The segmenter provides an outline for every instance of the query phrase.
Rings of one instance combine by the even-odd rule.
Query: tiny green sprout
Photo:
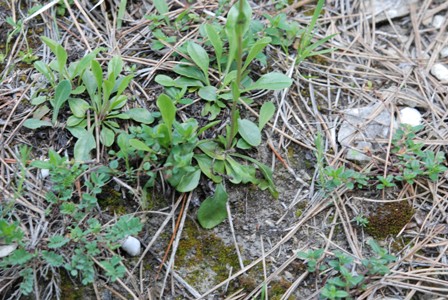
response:
[[[381,183],[377,185],[377,189],[383,189],[389,187],[395,187],[396,185],[397,184],[393,183],[394,179],[394,176],[392,175],[388,175],[387,177],[381,176],[377,176],[377,178]]]
[[[365,216],[361,214],[354,217],[353,221],[356,222],[357,225],[361,227],[365,227],[367,226],[369,222],[367,218],[363,217]]]
[[[318,262],[322,256],[324,252],[324,249],[317,249],[315,250],[310,250],[307,252],[303,252],[301,251],[297,253],[298,257],[307,261],[308,271],[311,272],[315,272]]]
[[[338,289],[335,285],[325,285],[321,292],[322,296],[326,299],[334,300],[335,299],[342,299],[348,297],[349,295],[346,291]]]

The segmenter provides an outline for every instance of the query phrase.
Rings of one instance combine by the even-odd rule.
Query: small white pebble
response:
[[[448,81],[448,68],[444,65],[440,63],[435,63],[431,69],[431,72],[438,80],[443,81]]]
[[[8,245],[0,245],[0,258],[6,257],[7,256],[15,250],[17,249],[18,245],[15,243]]]
[[[445,17],[441,15],[435,15],[432,21],[432,26],[436,28],[436,29],[440,29],[441,28],[445,21]]]
[[[50,171],[48,170],[50,169],[41,169],[40,171],[42,179],[43,179],[49,176]]]
[[[422,124],[422,116],[420,112],[416,109],[414,108],[407,107],[400,110],[400,119],[402,124],[408,124],[412,126],[417,126]]]
[[[141,245],[139,240],[131,236],[129,236],[122,242],[121,247],[122,249],[130,255],[133,256],[137,256],[140,254],[141,250]]]
[[[448,47],[444,47],[446,48],[442,48],[442,50],[440,52],[440,57],[442,58],[444,58],[448,57]]]

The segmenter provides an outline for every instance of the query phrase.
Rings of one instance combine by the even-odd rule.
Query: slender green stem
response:
[[[241,94],[240,86],[242,79],[242,69],[243,33],[245,20],[245,16],[243,12],[243,2],[244,1],[240,0],[238,10],[239,10],[238,15],[236,27],[237,45],[237,55],[236,59],[237,67],[237,76],[233,86],[232,87],[232,91],[233,101],[231,109],[231,122],[230,133],[227,137],[226,151],[231,148],[233,139],[236,134],[235,129],[236,131],[237,115],[238,112],[237,107],[238,101]]]

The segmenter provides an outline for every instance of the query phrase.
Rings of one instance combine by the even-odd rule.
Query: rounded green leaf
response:
[[[114,143],[115,135],[114,131],[104,126],[103,126],[100,133],[100,140],[101,142],[104,146],[109,147]]]
[[[289,87],[292,83],[292,79],[285,75],[281,73],[276,72],[272,72],[262,76],[254,83],[248,87],[245,91],[256,90],[278,90],[283,89]]]
[[[240,135],[249,145],[254,146],[258,146],[261,142],[261,134],[259,129],[256,124],[246,119],[238,119],[238,131]]]
[[[213,101],[217,100],[217,90],[215,87],[211,86],[207,86],[200,88],[198,94],[202,99],[209,101]]]
[[[209,58],[209,57],[207,53],[204,48],[203,48],[199,45],[193,42],[190,42],[187,47],[187,51],[189,55],[196,65],[201,69],[207,79],[208,76]]]
[[[200,224],[203,228],[210,229],[218,225],[224,221],[227,217],[227,213],[226,204],[228,199],[228,195],[225,190],[222,184],[218,184],[216,188],[215,192],[213,196],[206,199],[201,205],[198,211],[198,220]]]
[[[155,77],[155,81],[161,85],[167,87],[171,87],[176,85],[175,81],[170,77],[165,75],[158,75]]]
[[[84,131],[80,132],[78,136],[77,135],[78,140],[75,144],[74,149],[74,155],[75,161],[80,162],[86,161],[90,160],[90,151],[96,147],[95,139],[94,139],[93,133],[86,130],[82,130]]]
[[[31,103],[31,104],[35,105],[39,105],[45,102],[46,100],[46,96],[37,96],[39,97],[32,98]]]
[[[72,98],[68,100],[70,109],[74,116],[78,118],[84,118],[86,115],[87,110],[90,108],[90,104],[86,101],[82,99],[78,98]]]
[[[193,190],[198,186],[200,178],[201,172],[200,168],[198,169],[192,173],[188,173],[182,177],[179,183],[176,187],[176,190],[180,192],[189,192]]]
[[[133,147],[134,149],[149,152],[153,152],[153,150],[146,145],[146,144],[139,140],[135,139],[130,139],[129,141],[129,145]]]
[[[49,101],[51,102],[53,106],[53,110],[52,123],[54,124],[56,123],[60,108],[62,107],[67,100],[71,92],[71,83],[67,80],[62,80],[58,85],[55,90],[55,93],[53,101]]]
[[[154,121],[154,117],[152,115],[147,109],[141,108],[133,108],[125,112],[130,118],[137,122],[139,122],[145,124],[149,124],[153,122]]]
[[[51,122],[47,121],[40,120],[36,119],[27,119],[23,124],[24,127],[31,129],[36,129],[41,127],[52,126]]]
[[[265,102],[262,106],[260,110],[259,119],[259,129],[261,130],[273,116],[275,113],[275,105],[271,102]]]
[[[66,125],[69,127],[73,127],[79,125],[84,119],[85,121],[85,118],[81,118],[74,116],[70,116],[67,120]]]

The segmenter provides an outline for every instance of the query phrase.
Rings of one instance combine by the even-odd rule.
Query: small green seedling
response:
[[[321,290],[321,296],[325,299],[348,299],[352,294],[356,294],[356,292],[364,289],[366,283],[373,280],[374,276],[384,276],[390,272],[388,265],[396,260],[395,256],[389,254],[386,249],[381,248],[373,239],[367,242],[376,256],[362,260],[361,264],[355,262],[354,258],[343,252],[339,251],[334,251],[334,257],[328,258],[322,257],[324,249],[309,250],[308,252],[299,252],[297,257],[306,260],[309,272],[324,271],[322,274],[331,274],[330,278],[326,278],[325,283]],[[318,262],[321,261],[319,268],[318,267]]]
[[[361,215],[357,215],[353,220],[356,224],[357,225],[364,228],[365,226],[366,228],[369,223],[368,219],[363,216],[365,215],[359,214]]]

